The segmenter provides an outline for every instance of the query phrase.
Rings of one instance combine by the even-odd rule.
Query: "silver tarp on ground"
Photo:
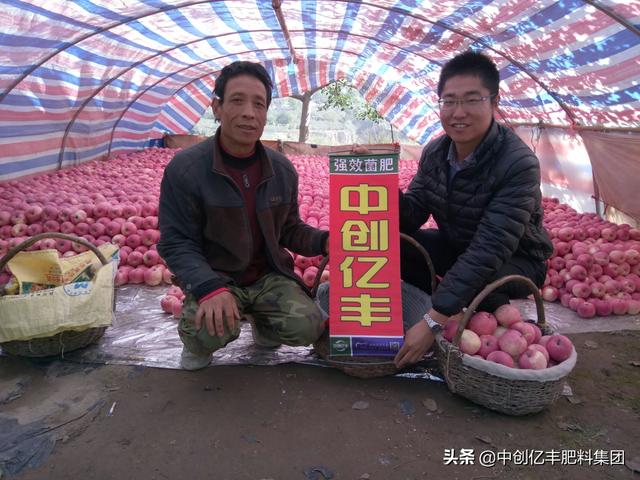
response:
[[[173,316],[162,312],[159,301],[166,292],[166,287],[150,287],[134,285],[117,288],[117,307],[113,325],[107,329],[104,336],[97,344],[80,351],[67,354],[66,358],[83,362],[137,365],[177,369],[182,345],[176,330],[177,322]],[[291,347],[285,346],[275,349],[258,348],[252,342],[250,326],[244,321],[240,338],[214,354],[213,365],[271,365],[292,362],[327,365],[314,354],[312,347]],[[640,330],[640,316],[612,316],[604,318],[581,319],[573,312],[557,303],[545,303],[546,320],[555,330],[564,333],[578,333],[595,331]],[[529,300],[514,302],[521,310],[525,318],[536,318],[535,303]]]
[[[177,332],[177,320],[171,315],[161,312],[160,301],[166,291],[166,287],[150,287],[133,285],[117,288],[116,312],[113,325],[107,329],[104,335],[97,344],[65,355],[67,359],[90,363],[122,364],[174,369],[180,369],[179,362],[182,345]],[[276,349],[256,347],[252,339],[251,328],[247,322],[242,322],[240,338],[213,354],[212,365],[273,365],[292,362],[310,364],[320,366],[327,366],[326,362],[316,356],[312,347],[290,347],[284,345]],[[427,361],[405,373],[401,373],[396,376],[442,381],[438,374],[435,361]]]
[[[161,310],[160,301],[166,292],[167,287],[150,287],[135,285],[128,285],[117,289],[116,313],[113,325],[107,329],[102,339],[95,345],[68,355],[68,358],[86,362],[137,365],[178,369],[182,345],[177,332],[177,319]],[[313,355],[311,347],[294,347],[282,346],[276,349],[259,348],[253,344],[250,327],[247,322],[242,322],[241,334],[239,338],[214,354],[213,365],[236,365],[240,364],[269,365],[290,362],[318,362],[317,356]]]

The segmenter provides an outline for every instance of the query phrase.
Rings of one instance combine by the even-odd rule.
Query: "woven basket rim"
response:
[[[539,370],[534,370],[514,368],[488,361],[489,360],[475,358],[460,351],[460,349],[446,339],[439,333],[435,340],[443,353],[447,349],[455,355],[465,367],[481,371],[488,374],[507,380],[520,381],[535,381],[539,382],[554,381],[567,377],[574,368],[577,361],[577,352],[574,346],[571,356],[566,360],[557,365]],[[542,372],[549,373],[550,377],[545,379],[540,378]],[[493,367],[489,369],[481,368],[485,366]],[[568,368],[567,372],[563,371]],[[502,372],[506,376],[501,375]],[[514,376],[521,378],[514,378]]]

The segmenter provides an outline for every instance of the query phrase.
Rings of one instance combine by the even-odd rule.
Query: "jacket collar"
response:
[[[213,148],[212,171],[224,175],[228,175],[226,168],[225,168],[220,147],[220,143],[219,139],[220,135],[220,128],[219,126],[213,138]],[[258,140],[256,143],[256,151],[258,158],[262,165],[262,180],[270,178],[274,175],[274,171],[272,162],[263,144]]]
[[[493,118],[492,122],[483,139],[472,153],[472,157],[467,166],[473,165],[482,162],[489,152],[497,146],[496,143],[500,134],[499,125]],[[442,154],[437,157],[442,159],[446,164],[449,151],[452,141],[451,137],[445,134],[435,144],[432,153],[439,152]]]
[[[496,141],[498,140],[499,132],[499,124],[493,119],[491,124],[484,138],[479,145],[475,148],[475,154],[476,162],[478,162],[485,158],[488,152],[489,152],[496,147]]]

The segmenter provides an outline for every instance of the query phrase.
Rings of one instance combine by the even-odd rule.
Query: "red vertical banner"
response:
[[[403,330],[400,279],[400,251],[398,197],[398,154],[379,155],[330,155],[330,254],[332,269],[330,296],[330,335],[331,355],[338,356],[377,355],[395,356],[403,341]]]

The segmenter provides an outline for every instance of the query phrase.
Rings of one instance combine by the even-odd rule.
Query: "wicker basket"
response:
[[[451,391],[487,408],[510,415],[523,415],[541,411],[553,403],[561,394],[566,378],[574,367],[577,357],[575,348],[570,358],[556,366],[541,370],[523,370],[511,368],[488,361],[472,357],[461,352],[458,347],[462,332],[477,307],[491,291],[508,282],[516,281],[525,283],[531,290],[534,296],[537,312],[537,324],[545,335],[551,333],[545,321],[543,302],[538,289],[528,278],[517,275],[511,275],[502,278],[488,285],[472,302],[465,313],[451,344],[440,333],[436,337],[436,348],[439,365],[448,386]]]
[[[371,378],[392,375],[398,372],[392,357],[386,356],[348,356],[332,357],[330,354],[330,338],[329,331],[327,328],[322,336],[314,343],[314,349],[317,355],[324,360],[330,365],[340,370],[349,375],[360,378]],[[426,251],[416,240],[409,236],[404,234],[400,234],[401,240],[405,241],[416,248],[424,257],[427,269],[430,275],[432,288],[435,289],[437,282],[434,268],[430,258]],[[329,257],[325,256],[318,267],[318,272],[311,292],[315,299],[317,292],[320,282],[321,275],[329,261]]]
[[[330,355],[329,329],[326,329],[322,336],[313,344],[316,354],[331,366],[336,368],[351,376],[362,378],[371,378],[392,375],[398,371],[391,357],[379,356],[350,356],[338,357],[339,360]]]
[[[0,343],[0,345],[5,353],[18,356],[35,357],[64,356],[64,353],[88,346],[101,338],[107,327],[102,326],[79,331],[69,330],[61,332],[52,336],[27,340],[19,340]],[[18,253],[44,238],[61,238],[81,244],[91,250],[98,258],[103,265],[108,265],[108,261],[96,247],[84,239],[71,235],[54,232],[46,232],[29,238],[12,249],[0,260],[0,271]],[[115,294],[114,296],[114,309],[115,307]]]

